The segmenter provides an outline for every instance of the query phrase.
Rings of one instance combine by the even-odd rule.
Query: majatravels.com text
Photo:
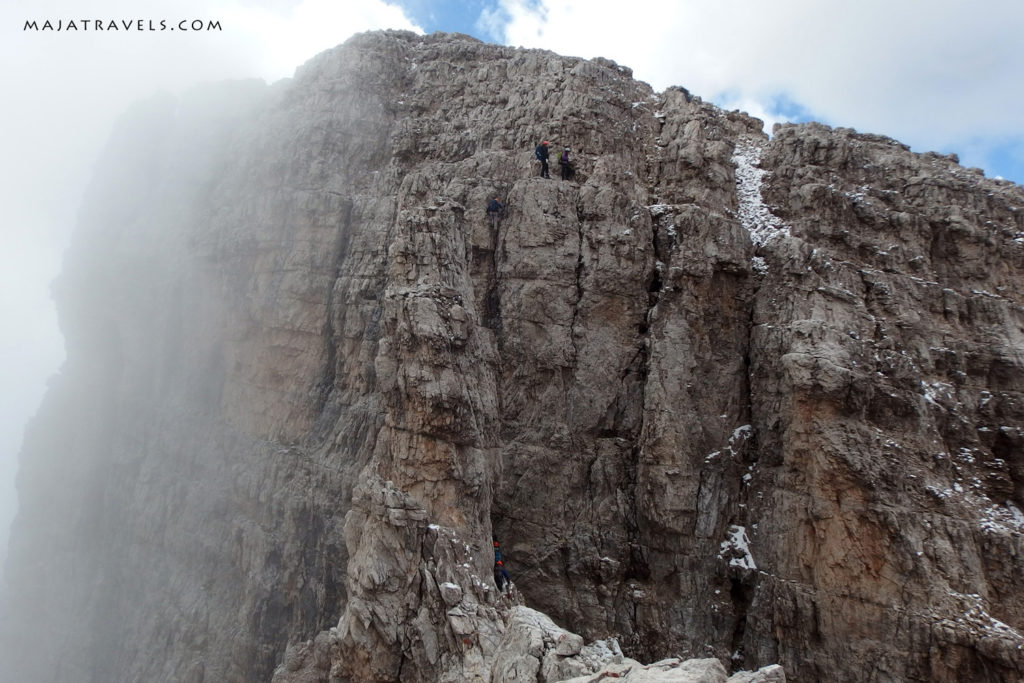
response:
[[[221,21],[212,20],[188,19],[178,21],[137,19],[128,20],[75,19],[61,20],[25,20],[23,31],[81,32],[86,31],[100,32],[191,31],[222,31]]]

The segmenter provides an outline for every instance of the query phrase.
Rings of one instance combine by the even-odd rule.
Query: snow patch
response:
[[[741,439],[746,440],[753,434],[753,429],[751,425],[747,424],[739,427],[734,430],[729,440],[729,445],[732,446],[737,440]]]
[[[954,389],[952,385],[944,382],[936,382],[928,383],[921,381],[922,394],[927,402],[942,407],[937,399],[943,398],[948,401],[952,402]]]
[[[721,454],[722,451],[726,451],[730,455],[735,456],[736,452],[735,448],[739,448],[743,443],[753,435],[753,428],[750,424],[740,426],[733,431],[728,441],[728,445],[705,456],[705,462],[709,462]],[[726,415],[720,415],[723,419],[727,417]]]
[[[721,543],[719,557],[729,557],[729,566],[756,571],[757,567],[749,547],[750,542],[744,526],[732,525],[729,528],[729,538]]]
[[[979,526],[984,534],[1024,534],[1024,513],[1012,501],[1006,501],[1005,506],[993,505],[983,510],[979,522]]]
[[[763,147],[753,140],[743,140],[736,146],[732,159],[736,167],[736,183],[739,202],[739,216],[741,224],[750,234],[752,240],[756,246],[761,246],[780,235],[786,236],[790,234],[789,229],[763,202],[761,190],[765,171],[759,167]]]
[[[934,485],[926,485],[925,490],[936,497],[940,499],[944,499],[949,498],[954,494],[950,489],[944,489]]]

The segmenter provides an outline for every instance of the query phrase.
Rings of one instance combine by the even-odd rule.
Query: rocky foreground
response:
[[[787,683],[784,671],[776,664],[754,672],[739,672],[729,677],[721,662],[714,658],[683,660],[672,658],[646,665],[624,656],[615,640],[598,641],[585,646],[581,637],[558,627],[545,615],[529,608],[504,604],[499,607],[501,636],[497,638],[492,657],[471,673],[472,679],[499,683],[534,683],[538,681],[573,683],[595,683],[615,678],[630,683]],[[274,674],[273,683],[295,683],[341,679],[342,645],[337,628],[315,639],[289,648],[284,661]],[[441,588],[446,601],[462,618],[466,615],[453,594],[446,592],[459,587],[449,584]],[[457,631],[457,619],[452,629]]]
[[[98,169],[56,290],[69,357],[27,434],[7,576],[1,656],[9,680],[28,681],[595,681],[628,674],[631,680],[782,681],[838,681],[1020,681],[1024,674],[1024,188],[886,138],[813,124],[781,126],[768,139],[759,120],[707,104],[679,87],[657,94],[616,63],[487,45],[461,35],[364,34],[315,58],[284,83],[227,83],[142,103],[124,116]],[[545,139],[570,148],[578,173],[571,181],[539,179],[532,148]],[[492,533],[500,539],[522,606],[512,608],[492,584]],[[483,213],[494,195],[507,206],[495,230]]]

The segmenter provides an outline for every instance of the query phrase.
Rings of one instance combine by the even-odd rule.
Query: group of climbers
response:
[[[541,162],[541,169],[540,176],[544,178],[550,178],[548,161],[549,157],[549,142],[545,140],[538,145],[535,151],[535,158]],[[561,168],[561,180],[571,180],[575,171],[570,159],[570,149],[567,145],[561,153],[559,160],[559,164]]]
[[[486,212],[492,229],[497,230],[499,220],[503,213],[504,207],[499,197],[494,197],[489,200]],[[540,177],[545,178],[550,178],[549,171],[549,142],[545,140],[535,149],[535,157],[541,164]],[[559,157],[559,162],[562,180],[571,180],[575,173],[575,168],[570,159],[570,148],[565,146]]]

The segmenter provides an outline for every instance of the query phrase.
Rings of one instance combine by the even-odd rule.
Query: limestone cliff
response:
[[[98,172],[56,292],[69,355],[27,437],[20,480],[21,504],[7,567],[3,657],[10,680],[283,681],[536,680],[548,660],[544,628],[524,631],[529,657],[509,649],[519,601],[590,641],[613,637],[631,658],[712,657],[741,670],[780,663],[795,681],[1016,681],[1024,677],[1024,512],[1024,190],[935,155],[918,155],[891,139],[816,125],[782,126],[769,140],[756,119],[719,110],[677,87],[657,94],[619,65],[481,44],[465,36],[386,33],[358,35],[273,87],[239,83],[146,102],[124,116]],[[543,139],[569,146],[578,172],[572,181],[539,179],[531,150]],[[509,601],[491,583],[491,533],[500,537],[517,590]],[[483,213],[494,195],[508,205],[495,231]],[[562,663],[554,677],[588,676],[595,669]]]

